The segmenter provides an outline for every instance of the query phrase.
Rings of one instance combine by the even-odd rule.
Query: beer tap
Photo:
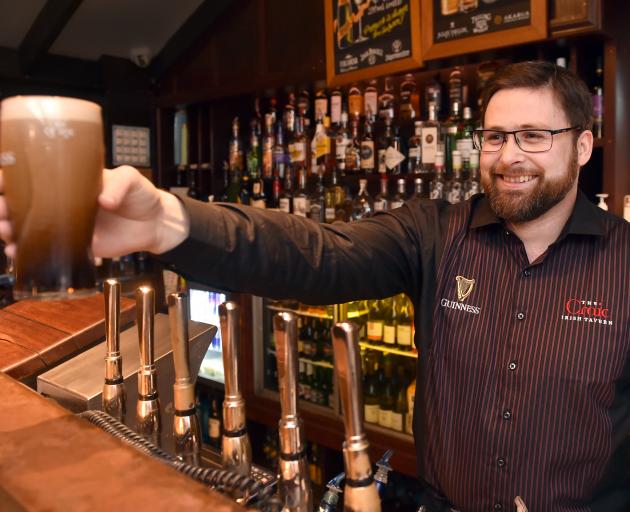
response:
[[[126,412],[126,396],[122,371],[122,357],[120,351],[120,307],[121,285],[116,279],[106,279],[104,286],[106,343],[107,349],[105,360],[105,378],[102,395],[102,407],[104,411],[122,422]]]
[[[156,368],[154,358],[154,318],[155,296],[154,290],[146,285],[136,289],[136,309],[139,339],[140,365],[138,372],[138,397],[136,415],[138,433],[144,436],[158,444],[161,427],[158,394]]]
[[[374,478],[379,496],[383,498],[388,482],[388,477],[389,473],[393,469],[389,463],[389,461],[393,455],[393,450],[388,449],[376,463],[377,469]]]
[[[290,512],[310,512],[312,508],[312,494],[304,443],[302,427],[302,421],[297,412],[297,368],[298,364],[297,349],[297,322],[296,317],[293,313],[283,312],[277,314],[274,318],[274,328],[276,347],[281,415],[279,423],[280,456],[279,465],[279,493],[284,505],[283,511]]]
[[[329,481],[327,485],[327,489],[322,498],[317,512],[335,512],[339,501],[339,495],[342,491],[341,484],[345,478],[345,472],[342,472]]]
[[[339,385],[343,413],[345,432],[345,439],[343,447],[344,463],[346,478],[344,508],[346,512],[381,512],[380,499],[374,481],[368,453],[369,444],[363,429],[363,409],[362,398],[359,392],[361,380],[361,368],[360,364],[357,326],[348,322],[336,323],[332,330],[334,352],[335,368]]]
[[[220,325],[223,350],[222,349],[225,379],[225,393],[223,409],[224,426],[222,440],[222,458],[223,466],[241,474],[248,475],[250,471],[252,458],[251,447],[246,427],[245,404],[240,391],[238,373],[239,329],[238,305],[234,302],[228,301],[219,306]]]
[[[168,306],[170,330],[175,376],[175,381],[173,387],[173,404],[174,408],[173,429],[176,454],[185,462],[194,465],[199,465],[200,443],[200,424],[196,413],[195,398],[195,377],[191,378],[189,363],[188,306],[187,295],[183,293],[171,293],[168,297]]]

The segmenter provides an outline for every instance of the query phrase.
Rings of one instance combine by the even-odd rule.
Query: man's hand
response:
[[[176,197],[164,191],[158,189],[135,169],[129,166],[123,166],[115,169],[103,171],[103,189],[98,199],[99,206],[97,214],[92,245],[94,255],[102,257],[111,257],[123,255],[138,251],[148,251],[158,254],[171,249],[180,244],[188,236],[189,222],[184,208]],[[7,255],[13,257],[15,253],[15,245],[12,239],[12,230],[5,198],[0,196],[0,236],[7,244],[5,251]],[[0,173],[0,192],[4,191]]]

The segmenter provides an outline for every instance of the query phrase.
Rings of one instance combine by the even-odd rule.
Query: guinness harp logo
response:
[[[463,301],[471,294],[474,288],[475,280],[473,279],[468,279],[462,276],[456,276],[457,292],[458,300]]]

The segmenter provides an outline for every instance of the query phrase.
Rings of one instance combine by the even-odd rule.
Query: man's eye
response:
[[[535,131],[528,131],[524,132],[521,132],[521,137],[525,140],[532,141],[536,141],[541,140],[545,138],[545,132]]]
[[[499,132],[488,132],[484,135],[484,139],[488,142],[491,143],[502,143],[503,139],[503,134]]]

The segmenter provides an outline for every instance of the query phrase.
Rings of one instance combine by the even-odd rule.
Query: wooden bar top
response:
[[[86,298],[58,301],[46,301],[24,300],[16,302],[0,311],[0,370],[17,379],[26,379],[50,368],[70,356],[104,337],[104,297],[100,293]],[[122,296],[121,301],[121,326],[130,325],[134,319],[135,302]]]
[[[0,374],[0,511],[61,512],[108,510],[123,511],[188,511],[211,510],[215,512],[238,512],[246,509],[158,461],[146,456],[44,397],[6,375]]]

